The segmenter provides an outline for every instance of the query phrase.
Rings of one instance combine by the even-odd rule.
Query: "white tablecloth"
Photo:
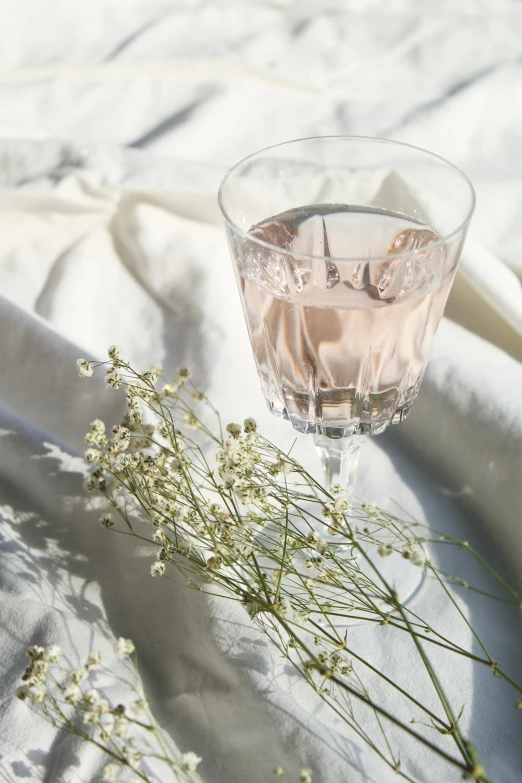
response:
[[[521,212],[522,15],[518,3],[463,2],[459,14],[440,3],[345,3],[342,10],[292,2],[224,4],[98,0],[83,6],[57,1],[12,3],[0,50],[0,175],[4,188],[0,194],[0,515],[0,775],[39,780],[96,780],[102,760],[99,754],[53,732],[12,698],[29,642],[61,644],[71,664],[80,663],[92,647],[101,649],[111,662],[114,636],[131,636],[137,645],[146,694],[179,748],[203,755],[202,776],[210,783],[270,781],[272,768],[281,763],[296,779],[299,766],[310,765],[319,782],[395,781],[395,777],[335,721],[275,656],[238,609],[149,578],[151,552],[100,528],[81,491],[83,433],[95,415],[116,420],[118,401],[97,382],[77,379],[73,362],[80,355],[100,356],[115,342],[138,367],[162,360],[168,371],[187,363],[228,419],[254,415],[268,435],[282,445],[294,437],[289,427],[269,416],[262,401],[216,204],[215,190],[227,166],[252,150],[283,139],[314,134],[362,133],[406,140],[448,156],[471,175],[480,197],[474,228],[444,322],[438,334],[424,385],[408,422],[370,443],[363,456],[360,492],[369,500],[406,511],[472,541],[515,583],[521,577],[522,359]],[[519,741],[522,713],[512,710],[513,695],[485,669],[476,669],[433,655],[456,706],[466,703],[461,725],[479,747],[492,781],[518,783],[522,761]],[[458,600],[513,676],[520,675],[520,630],[507,612],[461,590]],[[385,661],[401,682],[413,675],[407,641],[381,629],[358,629],[355,642],[376,666]],[[458,781],[459,776],[392,733],[408,770],[423,783]],[[418,609],[451,634],[455,612],[423,591]],[[441,564],[472,582],[480,577],[458,557],[446,554]],[[310,442],[300,438],[300,453],[310,466],[315,461]],[[431,701],[430,683],[421,681],[418,692]],[[375,684],[376,693],[393,709],[393,700]],[[460,632],[459,640],[473,649],[471,634]]]

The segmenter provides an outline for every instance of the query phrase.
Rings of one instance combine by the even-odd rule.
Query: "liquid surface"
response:
[[[421,382],[432,340],[441,317],[455,272],[455,263],[449,262],[444,244],[432,245],[441,238],[425,225],[403,215],[375,209],[323,204],[297,208],[266,220],[249,230],[250,236],[284,249],[284,253],[248,240],[235,252],[241,295],[255,357],[265,397],[272,412],[289,419],[300,432],[321,432],[332,437],[342,437],[355,432],[377,434],[407,414]],[[395,254],[416,251],[402,257]]]

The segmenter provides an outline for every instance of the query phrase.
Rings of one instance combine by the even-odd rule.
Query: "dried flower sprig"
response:
[[[102,421],[93,422],[87,435],[86,461],[96,466],[84,485],[89,492],[101,491],[113,509],[99,519],[103,527],[154,542],[158,551],[150,575],[167,579],[178,572],[192,589],[203,590],[209,581],[223,586],[229,598],[238,602],[323,701],[402,778],[414,783],[386,731],[390,722],[471,779],[488,782],[474,747],[461,731],[460,716],[455,713],[428,655],[431,644],[490,668],[520,695],[521,687],[508,677],[460,610],[447,585],[454,580],[438,570],[427,554],[426,546],[453,545],[476,559],[503,588],[499,599],[520,610],[522,599],[468,544],[416,523],[404,521],[374,506],[354,503],[339,486],[327,491],[295,459],[260,436],[254,419],[247,419],[242,426],[230,422],[223,433],[220,416],[205,395],[191,383],[190,372],[182,367],[174,380],[161,379],[160,366],[139,374],[122,358],[118,348],[109,349],[110,363],[77,362],[80,376],[90,376],[99,365],[105,363],[107,387],[127,389],[127,412],[108,434]],[[339,624],[339,618],[391,627],[408,635],[436,694],[441,709],[436,712],[358,653]],[[393,553],[402,555],[412,568],[424,568],[455,606],[481,646],[483,655],[474,655],[447,637],[404,604],[384,575],[379,561]],[[367,673],[381,680],[408,704],[413,716],[408,724],[376,701],[364,678]],[[430,737],[430,731],[437,731],[437,742]]]
[[[171,741],[156,722],[147,702],[137,684],[135,656],[132,663],[132,679],[116,675],[103,665],[101,653],[92,650],[82,667],[69,670],[61,664],[62,652],[56,644],[46,648],[34,645],[26,650],[30,662],[22,677],[23,683],[16,691],[16,696],[50,724],[96,746],[108,756],[109,760],[103,771],[103,781],[122,781],[136,778],[145,781],[171,780],[175,783],[201,783],[201,779],[195,772],[202,759],[192,750],[179,755],[173,748]],[[125,688],[128,705],[112,703],[94,683],[100,674],[110,675],[112,686],[115,681]],[[115,645],[115,653],[122,658],[132,657],[135,650],[132,640],[120,638]]]

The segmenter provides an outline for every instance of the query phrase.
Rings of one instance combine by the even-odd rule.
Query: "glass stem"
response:
[[[314,434],[314,442],[323,468],[325,485],[328,490],[337,483],[345,490],[351,491],[360,455],[367,436],[355,435],[343,438],[330,438],[324,435]]]

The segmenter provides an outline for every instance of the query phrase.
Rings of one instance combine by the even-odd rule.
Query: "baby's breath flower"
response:
[[[159,544],[163,544],[167,542],[167,538],[164,532],[160,529],[156,529],[153,534],[153,541]],[[158,524],[161,524],[163,521],[163,515],[158,515],[159,519],[158,520]]]
[[[153,366],[145,372],[143,373],[142,378],[144,382],[154,385],[163,372],[163,367],[159,364]]]
[[[114,360],[119,360],[121,357],[121,352],[120,348],[115,345],[113,345],[109,347],[108,351],[108,355],[111,360],[116,361]]]
[[[120,387],[122,380],[121,375],[117,371],[117,370],[113,368],[109,368],[106,373],[105,379],[106,385],[109,388],[117,389]]]
[[[100,699],[100,695],[98,691],[94,689],[90,689],[83,694],[83,698],[85,702],[91,705],[95,705]]]
[[[49,667],[49,663],[43,659],[34,660],[29,670],[31,674],[35,681],[44,681]]]
[[[377,552],[378,552],[379,556],[383,557],[387,557],[392,554],[393,550],[393,549],[390,545],[386,544],[381,544],[378,548]]]
[[[80,668],[73,670],[69,674],[69,678],[72,684],[78,684],[84,681],[87,676],[87,672],[85,668]]]
[[[83,485],[84,490],[88,492],[94,492],[99,487],[99,483],[93,475],[91,475],[84,480]]]
[[[144,714],[148,711],[149,707],[148,702],[144,699],[140,699],[135,701],[132,705],[132,710],[135,715],[139,716]]]
[[[169,438],[172,432],[172,427],[167,421],[163,420],[157,425],[156,430],[160,437],[167,439]]]
[[[44,650],[43,655],[43,660],[49,663],[56,664],[60,663],[62,652],[61,648],[57,645],[51,645]]]
[[[89,710],[83,713],[82,719],[85,724],[92,725],[97,725],[100,721],[100,713],[96,710]]]
[[[45,650],[43,646],[33,645],[26,648],[26,654],[30,659],[34,660],[38,659],[42,657]]]
[[[244,430],[247,434],[256,432],[257,430],[257,424],[255,419],[250,417],[244,420]]]
[[[67,686],[63,692],[63,697],[65,701],[72,704],[76,704],[80,701],[82,694],[81,689],[76,684],[72,684]]]
[[[402,552],[402,556],[418,566],[424,565],[426,561],[426,556],[424,550],[415,540],[404,545]]]
[[[140,765],[143,756],[141,752],[132,746],[133,745],[128,744],[123,748],[122,753],[129,766],[136,770]]]
[[[214,556],[212,556],[207,559],[206,563],[208,568],[215,570],[217,570],[221,568],[221,562],[222,564],[221,557],[218,555]]]
[[[112,732],[114,736],[121,738],[125,738],[127,733],[128,726],[128,722],[126,718],[121,716],[115,720]]]
[[[85,459],[89,464],[93,464],[97,463],[101,460],[102,454],[98,449],[90,448],[85,451]]]
[[[364,503],[362,507],[366,515],[370,519],[375,519],[380,516],[381,512],[378,506],[371,504]]]
[[[278,612],[283,615],[288,615],[292,612],[292,607],[289,599],[285,596],[278,601],[275,607]]]
[[[351,504],[346,496],[340,496],[335,499],[334,505],[334,512],[338,514],[343,514],[351,508]]]
[[[190,751],[185,753],[181,757],[181,761],[182,767],[184,771],[195,772],[202,759],[195,752]]]
[[[103,781],[116,781],[120,770],[120,766],[114,763],[109,763],[111,764],[106,765],[103,771]]]
[[[24,701],[29,698],[30,692],[30,686],[26,684],[22,685],[15,689],[15,694],[17,698],[23,701]]]
[[[177,376],[179,380],[185,381],[189,380],[191,377],[192,373],[190,369],[186,367],[180,367],[177,372]]]
[[[282,458],[276,463],[275,467],[278,472],[284,475],[290,474],[293,470],[293,465],[288,461]]]
[[[166,566],[164,562],[157,561],[152,564],[151,569],[151,576],[156,577],[163,576],[166,570]]]
[[[240,437],[241,431],[241,426],[235,423],[229,423],[226,427],[226,431],[230,434],[232,438],[236,439]]]
[[[42,683],[38,682],[29,687],[29,696],[35,704],[39,704],[43,702],[46,697],[48,693],[48,687]]]
[[[106,528],[111,528],[114,524],[113,515],[109,512],[105,512],[100,516],[99,521],[102,526]]]
[[[161,392],[164,397],[171,397],[175,395],[177,391],[175,384],[171,384],[167,383],[162,388]]]
[[[281,777],[285,775],[284,770],[280,765],[273,770],[273,775],[276,777]]]
[[[76,365],[77,363],[77,368],[79,377],[91,377],[93,374],[93,363],[84,359],[78,359]]]
[[[201,425],[195,414],[191,412],[185,416],[185,423],[190,427],[194,429],[198,429]]]
[[[103,741],[108,742],[112,735],[114,727],[114,721],[104,721],[100,728],[100,737]]]
[[[305,581],[305,586],[306,586],[308,590],[313,591],[316,587],[316,582],[311,578],[307,578]]]
[[[117,641],[115,647],[116,654],[122,657],[128,656],[132,654],[135,650],[134,644],[132,640],[121,637]]]
[[[309,768],[303,768],[302,770],[301,768],[299,779],[300,783],[312,783],[313,779],[312,778],[312,770]]]
[[[333,484],[330,488],[330,490],[331,494],[336,495],[340,495],[344,491],[342,486],[339,484]]]

